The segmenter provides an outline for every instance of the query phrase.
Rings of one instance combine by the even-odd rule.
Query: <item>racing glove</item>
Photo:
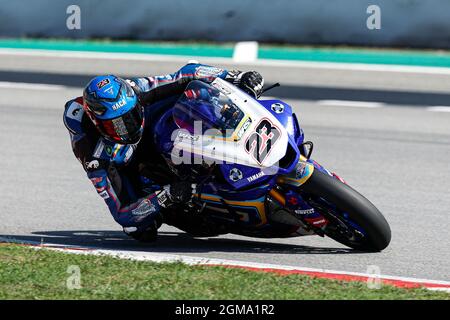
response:
[[[193,197],[196,191],[196,184],[181,181],[183,182],[178,182],[164,186],[162,190],[157,193],[158,204],[163,208],[168,208],[176,205],[187,204]],[[127,235],[141,242],[147,243],[156,241],[157,237],[157,231],[162,223],[162,215],[158,213],[153,220],[149,220],[149,223],[145,223],[137,227],[124,227],[123,230]]]
[[[250,95],[257,99],[261,96],[264,84],[264,80],[260,73],[256,71],[243,72],[237,71],[230,71],[226,79],[229,80],[231,79],[233,84],[234,84]]]
[[[157,195],[158,199],[158,203],[164,208],[170,207],[173,205],[187,204],[193,197],[196,192],[196,185],[189,182],[182,181],[180,182],[176,182],[169,185],[164,186],[162,190]]]

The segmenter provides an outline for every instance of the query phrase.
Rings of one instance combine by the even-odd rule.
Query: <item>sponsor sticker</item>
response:
[[[93,169],[97,169],[99,166],[99,161],[97,160],[92,160],[94,161],[90,161],[89,163],[86,163],[86,168],[91,170]]]
[[[125,154],[124,161],[124,162],[128,162],[132,155],[134,151],[133,147],[130,146]]]
[[[105,148],[106,154],[109,156],[111,156],[113,152],[113,150],[112,146],[108,145],[106,145]]]
[[[105,190],[99,193],[99,194],[102,198],[106,200],[107,199],[110,197],[108,192]]]
[[[324,218],[320,217],[316,218],[305,218],[305,221],[310,224],[316,227],[321,228],[326,225],[328,221]]]
[[[112,108],[113,110],[117,110],[123,107],[126,103],[126,99],[124,98],[122,99],[113,105]]]
[[[220,82],[215,81],[211,83],[211,85],[226,95],[229,95],[233,92],[227,88],[220,83]]]
[[[101,154],[104,149],[105,145],[102,139],[99,139],[99,140],[93,154],[94,159],[95,158],[100,158]]]
[[[239,130],[237,134],[237,138],[240,140],[248,128],[249,128],[252,123],[252,119],[250,118],[249,117]]]
[[[75,102],[73,102],[69,107],[66,113],[66,116],[71,119],[76,121],[81,122],[84,111],[82,107],[79,103]]]
[[[312,209],[302,209],[304,210],[300,209],[294,210],[295,214],[300,215],[305,215],[314,214],[315,212],[315,210],[311,208]]]
[[[97,83],[97,87],[98,89],[102,89],[105,86],[109,84],[110,84],[110,80],[108,79],[103,79],[103,80]]]
[[[223,72],[223,69],[222,69],[215,67],[208,67],[203,66],[196,68],[195,76],[198,78],[211,77],[215,77],[219,75]]]
[[[126,81],[131,87],[135,87],[136,86],[136,82],[132,80],[128,79]]]
[[[73,110],[71,114],[75,117],[77,117],[78,113],[82,110],[81,108],[77,108]]]
[[[177,139],[178,141],[189,140],[192,142],[198,141],[200,138],[200,136],[198,135],[192,135],[182,130],[179,130],[177,135]]]
[[[256,180],[261,177],[265,175],[263,171],[260,171],[260,172],[251,176],[247,178],[248,182],[251,182]]]
[[[162,190],[162,191],[158,193],[157,197],[158,203],[160,206],[165,207],[165,203],[168,199],[167,192],[166,190]]]

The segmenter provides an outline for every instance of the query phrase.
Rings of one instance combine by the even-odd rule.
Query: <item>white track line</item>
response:
[[[60,85],[44,84],[31,83],[15,82],[8,82],[0,81],[0,89],[18,89],[33,90],[37,90],[41,91],[44,90],[53,91],[58,90],[67,89],[68,87]]]
[[[349,107],[370,108],[377,108],[385,106],[385,104],[384,103],[376,102],[358,101],[338,100],[318,100],[317,103],[318,104],[326,106],[342,106]]]
[[[169,254],[140,251],[132,251],[112,250],[89,247],[80,247],[65,245],[45,243],[41,243],[34,241],[23,241],[12,238],[6,238],[0,237],[0,243],[14,243],[30,245],[38,249],[43,248],[51,250],[61,251],[78,254],[102,255],[106,255],[124,259],[128,259],[138,261],[147,261],[160,263],[163,262],[181,262],[190,265],[202,265],[211,266],[220,265],[224,266],[248,268],[265,270],[296,271],[320,274],[351,276],[362,277],[372,279],[390,280],[412,284],[422,285],[426,287],[429,286],[434,290],[446,291],[450,292],[450,282],[446,281],[432,280],[404,277],[385,275],[378,275],[363,273],[323,269],[284,265],[270,264],[242,261],[221,259]],[[433,285],[443,287],[434,288]]]
[[[433,106],[431,107],[427,107],[426,110],[434,112],[450,112],[450,106]]]
[[[373,64],[353,63],[344,63],[322,62],[299,61],[289,60],[281,60],[259,59],[255,65],[259,64],[264,65],[278,67],[296,67],[318,69],[345,70],[371,72],[382,72],[405,73],[432,74],[450,75],[450,68],[444,67],[428,67],[418,66],[396,65]]]
[[[10,49],[0,48],[0,55],[12,55],[30,57],[39,57],[62,58],[87,59],[118,60],[136,61],[171,62],[180,62],[185,63],[189,60],[197,60],[201,57],[201,60],[213,61],[221,63],[230,63],[233,61],[229,58],[219,58],[209,57],[187,56],[167,55],[149,54],[127,53],[102,52],[80,51],[47,50],[33,49]]]
[[[293,67],[319,69],[346,70],[373,72],[419,73],[424,74],[441,74],[450,75],[450,68],[442,67],[431,67],[417,66],[395,65],[348,63],[318,62],[287,60],[262,59],[252,62],[235,62],[230,58],[201,57],[202,63],[208,63],[243,64],[257,66]],[[18,49],[0,48],[0,55],[36,56],[45,57],[67,58],[90,59],[130,60],[147,61],[184,62],[190,59],[199,59],[199,57],[189,56],[146,54],[124,53],[95,52],[83,51],[44,50],[38,49]]]

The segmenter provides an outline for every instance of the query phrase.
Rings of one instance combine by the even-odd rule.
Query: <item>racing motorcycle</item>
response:
[[[196,184],[196,193],[192,202],[186,205],[193,221],[201,216],[206,233],[191,232],[195,236],[214,236],[219,234],[230,233],[253,237],[268,238],[279,238],[312,235],[327,236],[349,247],[364,251],[381,251],[389,245],[391,238],[391,230],[386,220],[377,208],[336,174],[329,171],[311,158],[314,143],[304,140],[304,133],[292,108],[285,101],[256,99],[229,83],[219,78],[209,84],[199,81],[192,81],[170,110],[166,111],[156,124],[154,136],[157,148],[175,175],[181,180],[189,180]]]

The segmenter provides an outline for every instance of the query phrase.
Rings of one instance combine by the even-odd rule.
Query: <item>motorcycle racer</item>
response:
[[[244,72],[236,70],[229,71],[220,68],[194,63],[189,63],[176,72],[167,75],[125,79],[112,75],[94,77],[83,90],[83,96],[70,100],[65,104],[64,123],[69,132],[73,152],[82,165],[100,197],[104,200],[116,222],[120,224],[127,235],[144,242],[155,241],[157,234],[157,230],[163,222],[164,211],[182,206],[190,200],[195,192],[195,186],[188,181],[181,181],[166,172],[164,159],[154,151],[153,140],[153,127],[163,112],[173,105],[190,81],[195,80],[210,82],[219,77],[234,84],[256,98],[260,96],[265,81],[257,71]]]

